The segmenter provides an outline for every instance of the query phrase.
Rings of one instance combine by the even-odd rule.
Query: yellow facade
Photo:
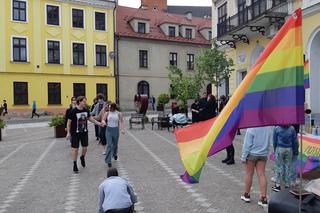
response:
[[[9,111],[22,110],[31,109],[32,101],[36,100],[38,108],[48,111],[55,111],[66,108],[70,104],[70,99],[73,95],[73,83],[86,83],[86,95],[90,103],[96,95],[96,84],[108,84],[108,100],[115,101],[115,93],[114,60],[109,57],[109,53],[114,50],[114,27],[113,12],[114,4],[109,2],[100,1],[77,3],[67,0],[63,1],[45,0],[26,0],[27,6],[27,22],[12,21],[12,0],[6,0],[1,5],[0,12],[0,100],[6,99],[8,103]],[[27,62],[12,62],[12,36],[27,38]],[[28,82],[28,104],[24,105],[14,105],[13,82],[21,82]],[[47,40],[60,41],[60,64],[48,64],[47,57]],[[72,42],[85,43],[85,65],[73,65],[72,58]],[[53,105],[48,104],[48,82],[61,83],[61,104]],[[60,9],[60,26],[47,25],[46,20],[47,15],[46,10],[46,5],[57,5]],[[95,45],[105,45],[107,48],[106,54],[107,66],[96,66],[95,59]],[[72,8],[81,9],[84,11],[84,29],[72,28]],[[94,11],[106,13],[106,31],[96,31],[94,26],[95,21]]]

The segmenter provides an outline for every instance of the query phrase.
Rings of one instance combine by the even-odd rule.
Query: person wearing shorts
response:
[[[77,106],[73,109],[71,111],[68,115],[67,130],[67,140],[71,139],[71,143],[73,163],[73,169],[74,173],[78,173],[79,171],[77,165],[77,160],[80,143],[81,143],[82,149],[82,153],[80,157],[81,163],[81,164],[84,168],[86,166],[85,161],[85,156],[87,152],[88,142],[88,120],[97,125],[101,125],[101,123],[97,121],[90,115],[90,111],[86,108],[86,103],[87,99],[83,96],[79,96],[76,101]]]
[[[258,127],[256,128],[251,128],[247,130],[244,141],[242,152],[241,160],[245,166],[246,171],[244,193],[241,197],[242,200],[248,203],[250,202],[250,195],[252,184],[254,172],[255,168],[257,173],[260,187],[260,198],[258,204],[263,207],[268,207],[267,194],[267,181],[265,173],[266,162],[267,162],[269,152],[269,148],[272,143],[273,135],[273,127]]]

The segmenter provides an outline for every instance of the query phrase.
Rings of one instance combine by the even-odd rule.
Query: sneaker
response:
[[[278,192],[281,191],[281,186],[276,186],[276,185],[272,187],[272,189],[274,192]]]
[[[82,167],[85,167],[86,165],[85,160],[85,156],[82,155],[80,158]]]
[[[112,164],[110,163],[108,163],[108,167],[111,168],[112,166]]]
[[[250,201],[250,194],[246,193],[245,193],[241,196],[241,200],[245,201],[247,203],[251,202]]]
[[[259,198],[258,205],[264,208],[267,208],[268,206],[268,202],[266,197],[264,197],[260,199]]]
[[[102,154],[102,155],[106,155],[106,154],[105,150]]]
[[[118,157],[116,156],[114,156],[114,160],[117,161]]]
[[[75,174],[79,173],[79,171],[76,163],[74,163],[73,169],[74,173],[77,173]]]

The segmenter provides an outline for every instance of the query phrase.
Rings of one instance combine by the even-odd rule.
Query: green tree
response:
[[[171,66],[167,69],[170,71],[169,74],[169,78],[171,81],[171,94],[173,94],[181,107],[185,109],[187,106],[187,101],[191,99],[194,99],[199,97],[199,93],[202,88],[204,84],[203,75],[202,73],[197,71],[193,74],[185,74],[182,70],[175,66]]]
[[[215,46],[212,49],[208,49],[204,50],[202,54],[198,57],[197,62],[197,68],[200,72],[204,73],[205,79],[216,87],[217,96],[219,95],[218,92],[218,88],[223,84],[226,79],[229,79],[230,75],[233,70],[232,68],[234,65],[232,58],[228,58],[225,52],[219,49],[217,45],[213,45]]]

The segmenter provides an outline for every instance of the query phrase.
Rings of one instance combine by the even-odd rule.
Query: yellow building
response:
[[[7,100],[9,111],[25,111],[31,109],[33,101],[36,101],[38,110],[52,112],[61,111],[69,105],[71,96],[86,95],[90,104],[97,93],[104,93],[109,100],[115,101],[115,85],[113,53],[114,49],[114,2],[103,0],[83,0],[79,1],[63,0],[1,0],[0,19],[0,100]]]
[[[305,55],[305,59],[310,61],[310,77],[311,87],[306,93],[306,99],[309,106],[311,106],[312,111],[316,114],[320,113],[320,100],[319,96],[320,90],[320,24],[320,0],[284,0],[213,0],[212,16],[213,18],[213,35],[222,46],[222,47],[233,60],[235,64],[234,68],[235,70],[232,74],[228,82],[220,88],[220,94],[230,93],[231,95],[243,79],[252,66],[256,61],[268,43],[277,32],[280,27],[284,24],[286,17],[290,14],[297,8],[302,6],[303,12],[303,38]]]

